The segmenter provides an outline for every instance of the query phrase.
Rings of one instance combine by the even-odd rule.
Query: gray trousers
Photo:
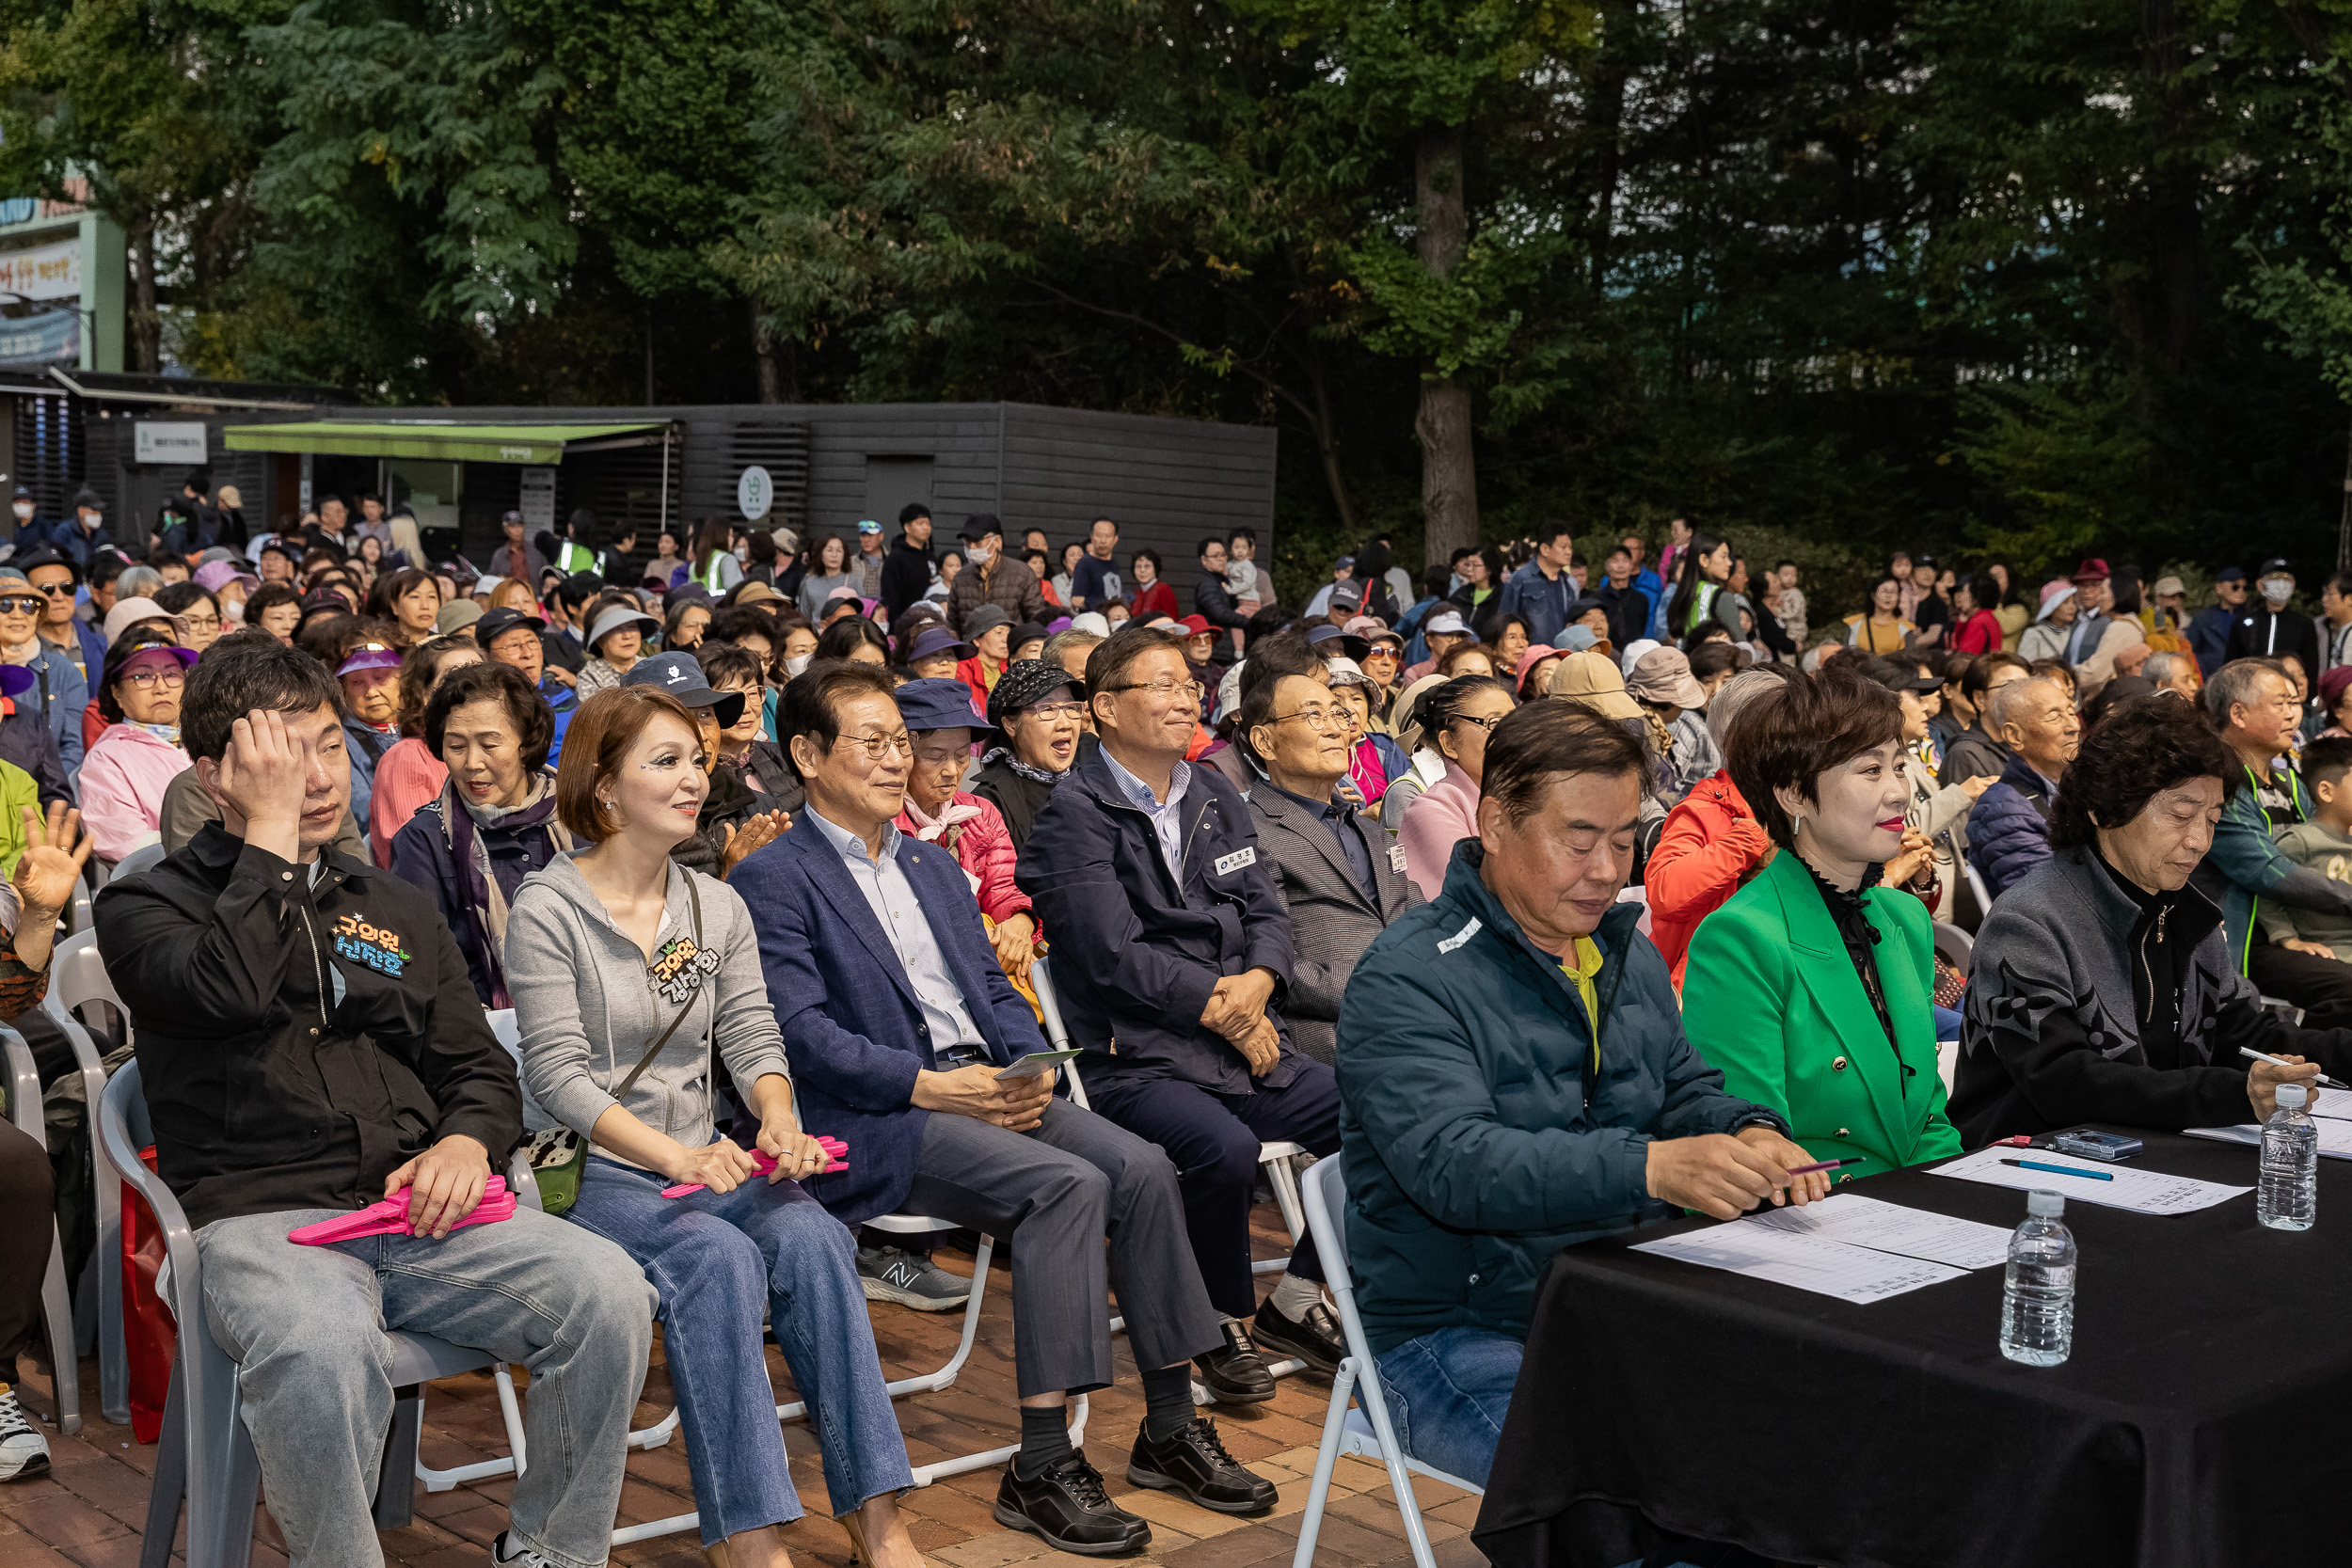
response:
[[[606,1561],[623,1479],[630,1418],[647,1367],[657,1297],[639,1265],[615,1244],[561,1220],[522,1209],[507,1221],[453,1230],[443,1241],[389,1235],[319,1248],[287,1242],[288,1231],[343,1212],[294,1211],[218,1221],[199,1230],[207,1323],[214,1338],[238,1363],[244,1418],[257,1449],[267,1505],[285,1534],[294,1568],[344,1568],[383,1562],[369,1504],[393,1405],[389,1344],[377,1330],[415,1330],[530,1368],[526,1426],[530,1463],[510,1497],[511,1537],[562,1568],[596,1568]]]
[[[1175,1169],[1161,1149],[1088,1111],[1056,1099],[1037,1129],[1021,1134],[962,1116],[935,1112],[930,1115],[905,1209],[1011,1241],[1017,1386],[1021,1397],[1105,1387],[1114,1377],[1106,1291],[1115,1289],[1138,1368],[1173,1366],[1223,1344],[1221,1322],[1210,1304],[1190,1247]]]

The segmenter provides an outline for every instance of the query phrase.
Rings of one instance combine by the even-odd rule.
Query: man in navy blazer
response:
[[[950,851],[897,832],[913,747],[885,673],[876,666],[826,660],[793,679],[780,699],[779,728],[808,798],[792,830],[739,864],[729,883],[746,901],[758,931],[767,984],[791,1064],[804,1128],[843,1139],[849,1170],[806,1184],[846,1224],[903,1208],[1010,1240],[1022,1448],[1001,1481],[993,1516],[1074,1554],[1105,1555],[1137,1550],[1151,1540],[1149,1525],[1109,1501],[1099,1474],[1067,1438],[1066,1395],[1108,1386],[1114,1377],[1106,1294],[1116,1286],[1148,1405],[1127,1471],[1132,1484],[1180,1492],[1221,1513],[1260,1513],[1276,1502],[1276,1487],[1237,1465],[1191,1405],[1191,1358],[1217,1346],[1221,1334],[1185,1239],[1176,1175],[1166,1155],[1140,1138],[1051,1094],[1052,1070],[1005,1079],[998,1074],[1044,1044],[1032,1013],[999,968],[968,881]]]
[[[1100,740],[1040,810],[1015,872],[1052,945],[1052,974],[1072,1043],[1086,1049],[1083,1080],[1091,1104],[1113,1122],[1162,1147],[1181,1170],[1188,1232],[1210,1299],[1222,1317],[1228,1347],[1212,1360],[1211,1394],[1231,1403],[1271,1399],[1274,1386],[1252,1339],[1333,1372],[1344,1354],[1339,1327],[1319,1289],[1323,1276],[1311,1236],[1299,1238],[1287,1275],[1261,1307],[1250,1265],[1249,1212],[1263,1141],[1292,1141],[1319,1155],[1337,1151],[1339,1098],[1332,1068],[1295,1050],[1273,1007],[1292,979],[1293,930],[1247,804],[1218,769],[1184,762],[1200,706],[1182,642],[1145,626],[1126,626],[1089,654],[1087,696]],[[1244,697],[1295,652],[1327,685],[1314,656],[1279,637],[1253,648]]]

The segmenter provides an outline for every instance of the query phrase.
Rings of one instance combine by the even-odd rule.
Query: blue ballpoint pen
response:
[[[1999,1161],[2003,1164],[2021,1168],[2069,1175],[2091,1180],[2111,1180],[2115,1179],[2111,1173],[2020,1159],[2004,1158]]]

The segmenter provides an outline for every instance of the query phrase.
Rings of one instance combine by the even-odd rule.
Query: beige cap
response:
[[[1624,679],[1613,659],[1595,652],[1587,651],[1565,655],[1550,673],[1549,696],[1579,702],[1612,719],[1637,719],[1644,716],[1641,707],[1627,694]]]
[[[2185,596],[2185,586],[2182,578],[2176,576],[2166,576],[2157,579],[2150,591],[2152,597]]]

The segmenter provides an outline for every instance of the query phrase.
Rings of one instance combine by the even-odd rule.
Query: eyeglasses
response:
[[[37,613],[45,608],[47,602],[44,597],[34,594],[0,596],[0,612],[27,613]]]
[[[1326,734],[1345,733],[1355,727],[1354,718],[1347,710],[1340,708],[1299,709],[1288,714],[1274,716],[1270,721],[1277,724],[1296,720],[1304,722],[1316,732]]]
[[[219,616],[186,615],[182,617],[191,631],[218,630],[224,623]],[[6,608],[6,600],[0,600],[0,608]]]
[[[146,667],[131,671],[119,677],[121,681],[144,690],[157,687],[175,688],[184,685],[185,670],[176,664],[169,667]]]
[[[857,745],[863,749],[869,760],[880,761],[891,751],[912,759],[914,753],[912,737],[908,731],[902,730],[889,736],[836,736],[836,744],[846,743]]]
[[[1083,717],[1086,710],[1083,705],[1072,701],[1048,704],[1040,704],[1019,710],[1021,716],[1051,721],[1064,719],[1078,719]]]
[[[1482,719],[1461,714],[1454,722],[1472,724],[1490,734],[1505,715],[1495,715]]]
[[[1132,684],[1106,689],[1112,692],[1134,691],[1148,692],[1156,699],[1164,700],[1187,697],[1197,702],[1205,690],[1201,684],[1196,681],[1170,682],[1164,680],[1146,684]]]

